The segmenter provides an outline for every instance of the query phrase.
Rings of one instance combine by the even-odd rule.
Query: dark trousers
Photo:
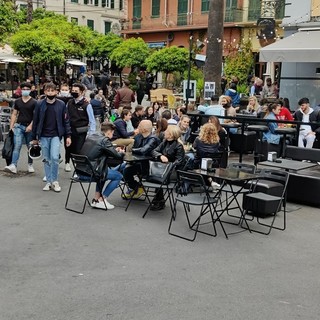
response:
[[[133,164],[126,167],[123,172],[123,176],[126,182],[130,189],[135,190],[137,190],[139,186],[139,183],[134,179],[135,175],[137,175],[141,174],[141,164]]]
[[[70,161],[71,153],[76,154],[80,154],[80,151],[85,141],[87,133],[82,133],[80,134],[72,134],[71,137],[71,145],[68,147],[67,148],[65,144],[65,163],[69,163]]]

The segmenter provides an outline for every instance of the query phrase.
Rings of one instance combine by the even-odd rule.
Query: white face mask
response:
[[[60,96],[65,97],[69,96],[69,91],[60,91]]]

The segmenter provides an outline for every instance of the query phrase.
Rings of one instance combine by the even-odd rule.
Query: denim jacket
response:
[[[272,144],[279,144],[281,135],[280,134],[276,134],[275,131],[278,127],[278,126],[277,122],[272,122],[271,120],[268,124],[269,131],[263,133],[263,138],[262,140]],[[272,112],[266,116],[265,119],[276,120],[277,120],[276,115]]]

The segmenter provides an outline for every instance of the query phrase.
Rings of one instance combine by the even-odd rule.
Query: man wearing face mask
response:
[[[71,97],[69,86],[66,84],[61,84],[59,94],[58,93],[57,98],[61,100],[62,100],[66,105],[71,98],[72,100],[72,95]]]
[[[14,107],[11,117],[10,126],[10,130],[14,130],[14,147],[11,164],[5,167],[4,171],[16,174],[17,172],[17,165],[20,155],[20,153],[23,142],[25,142],[28,147],[32,139],[32,135],[31,133],[32,129],[33,113],[37,103],[37,101],[30,96],[31,87],[31,83],[22,83],[21,86],[22,93],[22,97],[15,100]],[[33,167],[33,161],[28,155],[28,172],[31,173],[35,171]]]
[[[71,170],[70,161],[70,157],[71,153],[79,154],[82,147],[85,141],[87,134],[93,134],[96,130],[96,123],[92,106],[84,97],[85,87],[82,83],[74,83],[72,86],[71,93],[72,99],[70,99],[67,105],[67,108],[69,116],[71,129],[71,134],[72,144],[66,148],[65,159],[65,171],[70,172]]]
[[[56,85],[52,83],[47,83],[45,86],[44,91],[46,98],[38,102],[34,111],[32,134],[33,144],[37,145],[40,141],[42,150],[43,160],[47,183],[43,189],[43,191],[48,191],[52,189],[56,192],[60,192],[61,188],[58,181],[59,167],[60,144],[62,137],[66,137],[66,146],[71,145],[71,131],[68,113],[64,102],[58,99],[56,99],[57,93]]]

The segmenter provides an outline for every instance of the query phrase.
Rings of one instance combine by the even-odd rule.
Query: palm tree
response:
[[[204,75],[205,81],[215,82],[216,86],[216,93],[220,93],[220,86],[222,67],[222,57],[224,26],[224,0],[210,0],[209,9],[208,26],[207,37],[208,41],[206,55],[207,55],[206,62],[204,69]]]

